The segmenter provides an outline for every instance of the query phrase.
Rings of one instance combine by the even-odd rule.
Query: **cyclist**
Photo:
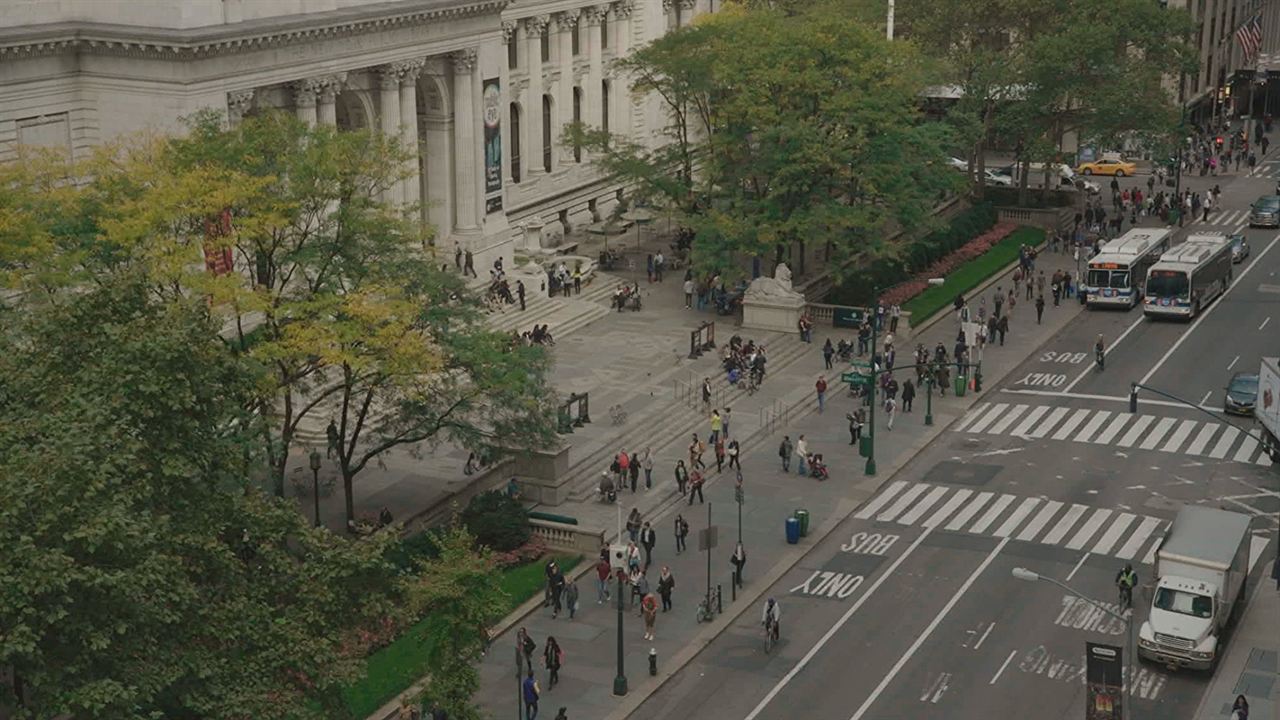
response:
[[[1125,609],[1131,607],[1132,595],[1132,591],[1137,583],[1137,574],[1132,568],[1131,564],[1126,564],[1124,568],[1117,574],[1115,582],[1119,590],[1120,597],[1122,604]]]
[[[1095,346],[1096,362],[1099,369],[1104,369],[1105,346],[1102,334],[1098,334]]]
[[[771,632],[775,640],[780,636],[780,606],[774,598],[770,597],[767,601],[763,610],[762,617],[762,622],[767,632]]]

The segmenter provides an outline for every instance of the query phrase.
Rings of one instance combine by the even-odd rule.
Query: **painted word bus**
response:
[[[1225,291],[1233,276],[1232,249],[1230,239],[1222,233],[1199,233],[1189,236],[1186,242],[1164,253],[1147,273],[1143,311],[1145,316],[1153,318],[1173,318],[1190,319],[1198,315],[1202,308]]]
[[[1104,245],[1099,253],[1089,261],[1087,274],[1082,289],[1086,294],[1086,302],[1089,307],[1119,307],[1130,309],[1139,303],[1148,270],[1169,247],[1172,232],[1168,229],[1152,228],[1135,228]]]

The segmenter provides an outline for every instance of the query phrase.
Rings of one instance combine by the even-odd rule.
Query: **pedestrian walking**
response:
[[[640,471],[640,461],[639,454],[634,452],[629,456],[628,465],[631,492],[635,493],[637,488]]]
[[[1005,301],[1005,297],[1002,292],[1000,287],[997,287],[995,293],[993,302],[994,304],[994,316],[998,318],[1002,312],[1003,305]]]
[[[629,542],[625,550],[625,560],[629,572],[641,569],[642,565],[641,552],[636,542]]]
[[[1045,306],[1045,299],[1043,295],[1041,295],[1036,298],[1035,306],[1037,317],[1037,324],[1041,324],[1042,317]]]
[[[734,573],[733,577],[734,581],[739,588],[743,588],[744,578],[744,570],[747,558],[742,542],[737,542],[730,561],[734,568]]]
[[[706,448],[705,443],[701,442],[695,433],[692,437],[692,441],[689,447],[690,463],[689,467],[694,470],[705,470],[707,465],[701,460]]]
[[[740,459],[739,461],[740,446],[738,441],[735,439],[730,441],[727,447],[726,452],[728,459],[728,467],[737,469],[741,473]]]
[[[916,388],[910,377],[904,381],[902,389],[902,403],[903,411],[908,413],[912,411],[912,406],[914,398],[916,394]]]
[[[700,504],[705,502],[703,494],[703,487],[705,480],[701,472],[695,469],[690,478],[690,489],[688,497],[688,504],[692,506],[695,495],[696,495]]]
[[[826,369],[833,369],[833,358],[835,354],[835,349],[830,338],[827,338],[822,349],[822,353]]]
[[[607,602],[610,598],[610,581],[612,574],[612,567],[607,557],[603,557],[596,563],[598,605]],[[605,552],[609,552],[606,547]]]
[[[625,527],[631,542],[638,541],[639,532],[643,523],[641,514],[638,508],[633,508],[630,512]]]
[[[544,662],[545,666],[548,671],[548,689],[554,688],[558,681],[558,673],[562,665],[563,659],[563,652],[555,638],[553,636],[549,636],[544,646]]]
[[[655,640],[655,627],[658,608],[657,598],[651,593],[645,595],[641,602],[641,612],[645,626],[644,640]]]
[[[1036,278],[1037,289],[1042,296],[1044,294],[1047,281],[1043,270],[1041,270]],[[1028,299],[1031,297],[1029,292]]]
[[[618,469],[619,479],[618,484],[620,488],[627,483],[629,477],[630,463],[630,455],[624,450],[620,450],[616,458],[616,464]],[[630,490],[635,493],[635,488],[633,485]]]
[[[553,619],[557,618],[562,608],[562,604],[564,589],[566,581],[564,574],[557,565],[551,579],[551,592],[553,615]]]
[[[683,460],[678,460],[675,469],[675,477],[680,495],[685,496],[688,480],[688,472]]]
[[[459,243],[455,241],[455,249],[454,258],[456,271],[461,274],[463,271],[463,252]]]
[[[825,377],[820,375],[815,384],[816,395],[818,407],[818,412],[822,413],[824,410],[825,395],[827,388]]]
[[[808,444],[804,434],[799,436],[795,446],[795,451],[797,459],[798,469],[798,473],[802,476],[806,474],[806,462],[808,450]]]
[[[674,531],[676,546],[676,553],[680,554],[687,549],[686,543],[686,539],[689,533],[690,527],[687,521],[683,518],[682,514],[678,514],[674,522]]]
[[[717,473],[721,473],[723,468],[726,457],[726,448],[723,438],[719,438],[714,445],[714,452],[717,468]]]
[[[849,424],[850,441],[850,445],[855,445],[860,439],[862,430],[863,422],[861,414],[862,410],[859,408],[853,412],[845,414]]]
[[[662,601],[662,612],[668,612],[672,607],[672,602],[671,598],[672,592],[675,586],[675,579],[668,566],[663,566],[657,586],[658,592]]]
[[[999,334],[999,344],[1003,347],[1005,343],[1005,337],[1009,329],[1009,319],[1007,315],[1001,318],[997,325],[997,330]]]
[[[644,566],[646,570],[652,563],[652,554],[653,550],[656,545],[656,532],[648,521],[645,521],[640,534],[640,542],[644,549],[645,555]]]
[[[526,290],[522,280],[517,280],[516,289],[521,311],[526,311]]]
[[[478,278],[474,266],[474,258],[471,250],[467,249],[464,254],[464,270],[463,272],[464,276],[469,274],[473,278]]]
[[[575,580],[572,578],[568,578],[564,588],[564,593],[565,605],[569,612],[570,619],[573,620],[578,608],[579,596],[579,590]]]
[[[645,476],[645,487],[647,491],[652,488],[652,472],[654,464],[650,447],[646,447],[642,456],[641,463]]]
[[[888,430],[892,430],[896,413],[897,401],[891,397],[885,402],[886,420],[886,427]]]
[[[523,696],[525,705],[525,720],[536,720],[538,712],[538,703],[540,696],[540,688],[534,676],[534,672],[531,667],[522,685]]]
[[[730,437],[731,408],[726,407],[722,415],[722,433],[723,437],[728,438]]]
[[[719,413],[718,409],[713,409],[711,413],[710,422],[710,433],[709,442],[715,444],[720,436],[722,428],[722,419]]]
[[[531,676],[533,672],[533,665],[532,658],[537,646],[530,636],[525,628],[522,627],[517,631],[516,642],[517,647],[523,654],[526,666],[529,670]]]
[[[630,570],[628,577],[628,583],[630,587],[630,594],[629,607],[635,607],[638,600],[642,600],[647,593],[647,581],[643,571],[637,567]]]
[[[896,334],[901,314],[901,307],[897,304],[892,304],[889,309],[890,321],[890,332]]]
[[[543,607],[547,607],[551,606],[552,602],[553,587],[554,583],[553,579],[558,570],[557,563],[553,560],[549,560],[544,568],[545,583],[544,586],[544,603]]]
[[[789,466],[793,451],[793,446],[789,436],[784,436],[779,448],[779,455],[781,459],[782,468],[785,472],[789,472]]]
[[[691,278],[686,278],[683,284],[683,290],[685,298],[685,309],[691,309],[693,301],[695,285]]]

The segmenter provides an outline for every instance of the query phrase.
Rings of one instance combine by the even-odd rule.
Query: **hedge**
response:
[[[985,254],[962,265],[946,277],[943,285],[930,287],[902,306],[904,311],[911,313],[912,325],[917,327],[937,312],[950,308],[957,295],[966,294],[1005,267],[1017,260],[1022,245],[1037,247],[1045,241],[1045,233],[1043,229],[1023,226],[1015,231],[995,245]]]

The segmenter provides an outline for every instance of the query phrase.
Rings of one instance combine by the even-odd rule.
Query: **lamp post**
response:
[[[742,510],[745,499],[745,495],[743,485],[743,477],[740,469],[736,475],[735,492],[735,499],[738,511],[738,543],[742,544]]]
[[[1062,582],[1053,578],[1039,574],[1026,568],[1014,567],[1011,572],[1014,578],[1029,582],[1044,581],[1059,587],[1087,602],[1111,616],[1124,622],[1126,627],[1126,641],[1128,657],[1128,676],[1122,688],[1122,694],[1128,693],[1130,697],[1124,700],[1122,707],[1124,717],[1131,719],[1130,703],[1134,678],[1133,622],[1132,624],[1133,610],[1131,606],[1124,615],[1116,612],[1106,605],[1081,593]]]
[[[318,450],[313,450],[310,455],[310,467],[313,473],[313,491],[314,513],[314,527],[320,527],[319,495],[318,484],[318,473],[321,466],[322,459]]]
[[[879,331],[877,310],[878,306],[878,287],[873,294],[873,303],[868,312],[871,326],[870,373],[868,380],[868,397],[869,401],[867,431],[867,457],[864,470],[866,476],[876,476],[876,466],[874,454],[874,426],[875,392],[877,379],[876,346]]]
[[[617,674],[614,680],[613,695],[624,696],[628,691],[628,682],[624,672],[624,638],[623,629],[624,607],[623,597],[624,589],[622,577],[619,573],[617,581]]]
[[[932,412],[932,393],[935,382],[933,375],[929,374],[925,379],[926,389],[926,407],[925,426],[932,426],[934,423]]]

